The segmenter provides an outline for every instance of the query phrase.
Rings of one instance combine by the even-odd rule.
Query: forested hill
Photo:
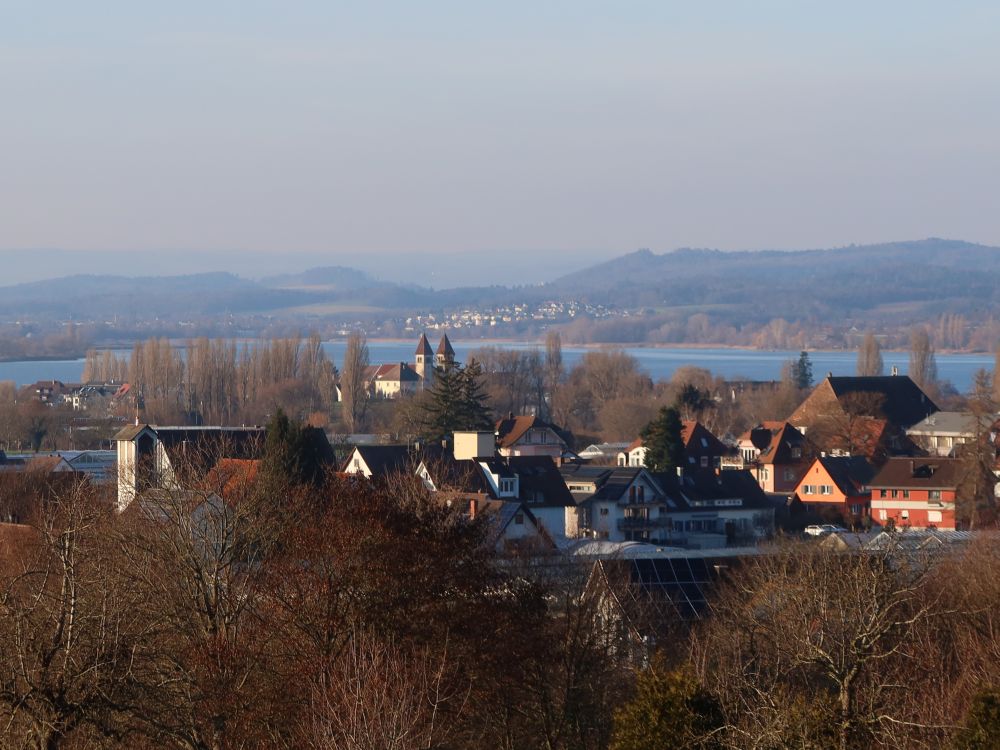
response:
[[[970,312],[1000,302],[1000,248],[953,240],[929,239],[918,241],[806,251],[727,251],[682,249],[660,255],[644,249],[567,275],[545,286],[554,296],[574,296],[595,303],[657,307],[737,305],[752,317],[771,311],[774,317],[836,316],[904,304],[908,314],[922,315],[930,311]]]

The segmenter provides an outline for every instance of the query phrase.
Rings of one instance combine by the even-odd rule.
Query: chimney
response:
[[[474,520],[476,518],[477,508],[477,502],[474,498],[469,500],[469,516],[470,520]]]

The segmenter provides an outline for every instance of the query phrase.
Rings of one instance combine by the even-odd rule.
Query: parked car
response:
[[[815,536],[824,536],[833,533],[845,533],[849,532],[846,528],[832,524],[825,524],[821,525],[810,525],[804,528],[804,532],[806,535]]]

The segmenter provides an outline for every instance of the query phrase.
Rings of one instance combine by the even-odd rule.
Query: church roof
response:
[[[447,334],[444,334],[441,339],[437,349],[437,354],[454,357],[455,352],[448,338]]]
[[[426,335],[422,333],[418,342],[415,354],[418,356],[422,355],[426,357],[430,357],[433,356],[433,352],[430,346]]]

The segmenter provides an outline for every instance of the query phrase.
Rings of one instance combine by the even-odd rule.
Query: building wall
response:
[[[940,490],[941,498],[930,501],[928,489],[908,489],[909,496],[904,498],[902,489],[896,490],[896,497],[892,496],[893,490],[889,489],[883,490],[877,489],[872,491],[871,507],[873,521],[882,525],[891,520],[898,527],[928,528],[955,529],[955,490]],[[881,497],[884,490],[886,497]]]

